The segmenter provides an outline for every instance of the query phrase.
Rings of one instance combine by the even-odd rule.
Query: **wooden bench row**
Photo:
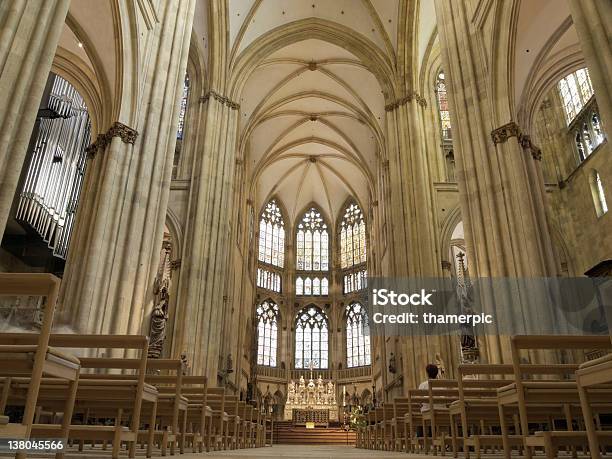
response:
[[[609,336],[518,336],[511,339],[513,364],[484,365],[476,364],[459,366],[457,380],[430,380],[426,390],[409,390],[406,397],[396,399],[368,413],[366,426],[358,431],[357,446],[363,448],[441,454],[451,450],[456,458],[461,451],[468,458],[472,452],[478,457],[485,452],[497,452],[501,457],[510,458],[513,450],[517,450],[528,459],[538,450],[543,451],[548,458],[557,458],[559,450],[566,450],[575,458],[580,447],[595,459],[600,459],[602,447],[612,444],[612,431],[601,429],[599,415],[612,413],[612,357],[608,355],[582,365],[572,364],[541,365],[525,363],[525,353],[585,349],[612,349],[612,342]]]
[[[257,408],[220,388],[209,387],[204,376],[185,376],[182,362],[177,359],[147,359],[148,341],[145,336],[50,334],[58,285],[57,279],[50,275],[20,275],[0,273],[0,295],[42,295],[47,299],[40,333],[0,333],[0,438],[63,438],[75,443],[81,451],[86,442],[101,443],[103,449],[112,444],[112,458],[118,458],[123,445],[127,445],[129,457],[134,457],[139,444],[150,458],[153,449],[158,448],[162,455],[184,451],[188,445],[195,451],[263,446],[266,441],[266,434],[272,431],[271,420]],[[12,420],[5,415],[7,408],[24,410],[22,418]],[[106,357],[76,357],[70,353],[74,348],[87,355],[106,355]],[[26,457],[21,451],[16,457]],[[63,457],[63,450],[55,457]]]

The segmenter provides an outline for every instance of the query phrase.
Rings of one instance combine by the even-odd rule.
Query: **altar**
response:
[[[331,380],[326,382],[320,376],[315,383],[311,376],[307,384],[302,375],[297,383],[292,380],[289,382],[287,399],[285,406],[284,415],[284,421],[291,421],[296,425],[304,425],[312,423],[319,426],[323,425],[327,426],[330,421],[338,421],[338,407],[336,401],[335,386]]]

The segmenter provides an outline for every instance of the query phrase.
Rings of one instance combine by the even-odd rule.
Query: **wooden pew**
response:
[[[582,364],[576,374],[576,379],[584,421],[586,429],[590,453],[592,459],[601,459],[599,437],[605,434],[596,428],[594,420],[594,413],[592,407],[592,400],[590,396],[590,391],[595,391],[603,385],[612,383],[612,353]]]
[[[189,429],[182,434],[187,439],[191,440],[192,449],[202,453],[205,448],[208,453],[211,445],[212,409],[207,404],[207,396],[208,382],[206,376],[182,376],[182,388],[181,393],[188,399],[187,412],[187,421],[189,425]]]
[[[493,364],[470,364],[458,366],[458,380],[459,400],[452,403],[449,408],[453,451],[453,456],[458,457],[458,447],[459,429],[461,433],[462,443],[464,455],[469,458],[470,448],[474,448],[477,459],[481,454],[483,448],[499,448],[503,446],[501,434],[493,434],[494,429],[500,428],[499,413],[497,401],[497,389],[506,385],[511,381],[504,379],[493,379],[491,378],[508,377],[513,375],[513,365]],[[521,438],[509,435],[508,440],[512,446],[519,446]],[[506,413],[508,417],[514,413]]]
[[[145,382],[157,389],[158,393],[157,399],[156,412],[152,413],[153,405],[148,404],[142,408],[141,417],[150,418],[154,416],[153,429],[150,428],[146,431],[139,431],[139,441],[147,443],[147,455],[150,456],[153,442],[160,444],[162,457],[166,455],[169,448],[171,456],[175,454],[177,444],[182,454],[184,450],[185,437],[181,434],[186,430],[188,400],[181,394],[184,363],[179,359],[147,359],[147,368],[148,372],[145,376]],[[85,374],[81,376],[81,380],[94,380],[103,381],[107,380],[136,381],[136,375],[98,374]],[[94,368],[112,368],[113,362],[117,359],[99,358],[83,358],[83,367]],[[114,365],[124,370],[137,369],[140,363],[139,359],[126,359]],[[166,374],[161,374],[162,370]]]
[[[210,443],[211,447],[216,450],[227,449],[229,437],[228,432],[229,417],[225,410],[225,389],[221,388],[207,388],[207,403],[212,411],[212,415]]]
[[[408,412],[404,418],[404,427],[406,440],[406,444],[409,445],[409,451],[406,452],[414,453],[425,450],[425,436],[422,412],[423,406],[429,402],[429,391],[422,389],[410,389],[408,392],[409,405],[408,403]],[[423,430],[423,436],[417,436],[418,426]]]
[[[393,416],[391,424],[392,428],[392,436],[393,442],[392,446],[394,451],[402,451],[407,452],[409,447],[408,444],[409,440],[406,436],[405,421],[405,417],[408,413],[409,409],[410,399],[408,398],[398,397],[393,400]]]
[[[58,429],[58,438],[67,438],[77,387],[80,370],[80,361],[76,357],[50,346],[49,341],[59,288],[60,280],[51,274],[33,273],[0,273],[0,296],[19,296],[23,295],[44,296],[46,300],[40,333],[28,335],[27,343],[15,342],[14,338],[16,334],[0,334],[0,376],[4,376],[0,404],[0,438],[19,438],[26,439],[31,437],[42,377],[50,377],[59,378],[66,382],[67,386],[62,407],[64,418]],[[21,423],[12,423],[4,414],[9,398],[13,376],[27,377],[29,381]],[[25,452],[18,452],[16,458],[25,458]],[[58,452],[55,457],[63,457],[64,452]]]
[[[500,412],[500,422],[504,420],[503,411],[505,406],[514,405],[518,407],[521,433],[527,459],[531,458],[533,448],[543,448],[548,458],[555,458],[559,447],[571,447],[582,446],[588,443],[586,431],[573,431],[573,418],[570,405],[578,405],[580,401],[576,381],[525,381],[523,377],[525,366],[522,362],[520,352],[524,350],[562,350],[585,349],[612,349],[612,342],[609,336],[538,336],[526,335],[512,337],[511,344],[514,383],[498,389],[498,400]],[[528,406],[535,405],[562,406],[565,412],[565,418],[568,427],[566,431],[543,432],[539,430],[530,435],[529,426]],[[591,394],[591,404],[604,404],[612,401],[612,388],[605,388]],[[577,369],[577,365],[549,365],[566,371],[571,375]],[[509,459],[509,449],[504,445],[505,454]],[[608,441],[612,439],[611,433]]]
[[[138,360],[120,358],[95,358],[83,359],[89,367],[81,362],[81,373],[87,368],[99,370],[105,369],[111,371],[121,369],[131,369],[135,372],[134,377],[129,380],[116,379],[100,381],[80,378],[76,392],[74,407],[74,413],[115,419],[115,426],[69,424],[68,439],[83,441],[99,441],[112,442],[113,447],[112,452],[114,458],[118,457],[121,444],[125,442],[129,444],[129,456],[134,458],[143,403],[150,403],[156,407],[158,393],[155,388],[145,383],[148,344],[148,340],[145,336],[127,335],[98,335],[52,334],[49,338],[49,343],[52,347],[91,349],[111,349],[123,351],[134,350],[141,353]],[[56,379],[46,379],[40,389],[45,395],[44,404],[51,409],[61,409],[61,403],[65,398],[67,386],[64,381]],[[61,431],[56,425],[40,424],[33,424],[32,435],[38,437],[57,438]],[[32,341],[32,336],[27,334],[5,334],[4,339],[12,344],[27,345]],[[29,381],[21,382],[21,391],[17,385],[14,397],[28,398],[25,394]],[[121,426],[124,418],[129,419],[129,427]]]
[[[449,411],[449,405],[459,399],[458,384],[457,380],[443,379],[428,380],[427,397],[427,403],[421,410],[424,439],[424,449],[427,454],[431,447],[436,455],[438,451],[444,452],[447,445],[451,444],[451,437],[450,433],[451,425]],[[427,434],[431,431],[431,435]]]

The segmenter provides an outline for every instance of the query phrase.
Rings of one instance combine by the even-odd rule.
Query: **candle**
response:
[[[346,387],[344,384],[343,389],[343,406],[346,406]]]

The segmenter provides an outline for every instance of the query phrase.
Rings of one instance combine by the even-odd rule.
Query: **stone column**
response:
[[[439,246],[438,227],[435,215],[435,195],[434,197],[432,162],[427,159],[427,150],[425,146],[425,129],[424,125],[426,105],[425,99],[415,92],[408,92],[405,96],[391,103],[386,106],[387,118],[390,199],[391,207],[387,215],[392,224],[389,241],[393,249],[392,253],[391,272],[382,274],[389,276],[430,278],[442,276],[439,260]],[[403,337],[397,347],[401,349],[403,382],[404,390],[415,387],[422,378],[421,370],[432,361],[436,353],[446,354],[448,337],[439,336]],[[385,355],[385,361],[383,375],[383,385],[392,381],[385,381],[389,355]],[[381,343],[382,350],[387,347],[383,337]],[[396,358],[399,366],[400,355],[396,351]]]
[[[2,105],[0,112],[0,235],[3,234],[26,154],[28,145],[42,96],[71,0],[8,0],[0,2],[0,98]]]
[[[496,100],[492,93],[502,82],[491,82],[492,69],[498,62],[485,62],[479,47],[482,40],[488,40],[487,30],[477,29],[471,18],[467,3],[460,0],[436,0],[436,9],[442,56],[448,87],[460,202],[466,237],[468,256],[472,263],[474,277],[535,277],[556,275],[557,269],[545,209],[545,203],[539,151],[521,131],[520,127],[512,120],[498,120],[500,113],[512,113],[510,99]],[[487,340],[485,352],[490,363],[502,361],[502,348],[500,339],[493,337]],[[516,310],[522,306],[517,297]]]
[[[181,279],[179,303],[185,309],[183,321],[177,325],[176,334],[182,342],[179,347],[187,350],[194,374],[207,374],[211,385],[217,380],[218,358],[222,337],[224,303],[223,296],[230,256],[230,221],[236,150],[238,114],[238,105],[214,91],[210,91],[200,101],[205,105],[202,114],[199,152],[192,175],[190,201],[185,234],[184,269]]]
[[[571,13],[586,63],[588,67],[604,129],[609,138],[612,133],[612,82],[610,78],[612,71],[612,1],[604,0],[568,0]]]
[[[195,0],[181,2],[160,2],[159,19],[148,40],[139,42],[152,48],[145,50],[150,59],[140,73],[126,79],[143,78],[138,93],[116,102],[123,104],[119,113],[135,113],[132,126],[116,121],[88,150],[93,157],[89,166],[62,288],[63,314],[78,331],[89,333],[148,333],[148,315],[152,306],[152,288],[159,251],[162,241],[178,122],[179,102],[181,96],[191,34]]]

